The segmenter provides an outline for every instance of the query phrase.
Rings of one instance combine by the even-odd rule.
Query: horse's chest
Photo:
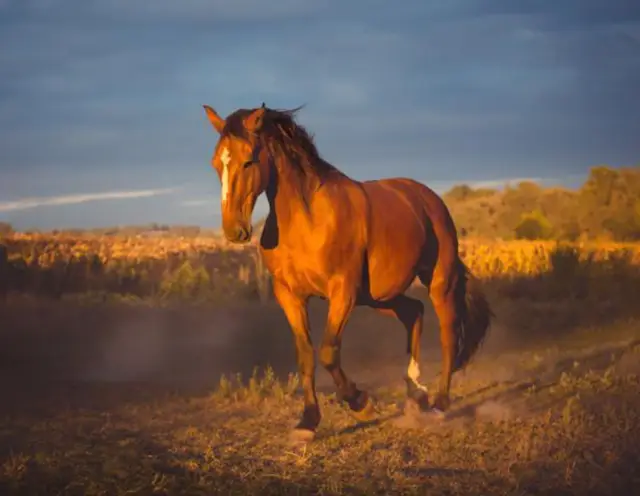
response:
[[[274,279],[283,283],[292,289],[302,293],[323,295],[326,288],[326,273],[323,262],[311,253],[307,253],[289,250],[285,247],[272,250],[263,250],[263,258],[266,266]]]

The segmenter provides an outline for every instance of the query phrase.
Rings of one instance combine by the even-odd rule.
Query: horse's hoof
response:
[[[369,422],[375,419],[377,414],[374,402],[368,394],[367,397],[366,402],[363,408],[357,411],[351,409],[351,415],[360,423],[364,423]]]
[[[312,430],[301,428],[295,428],[290,432],[289,439],[290,443],[295,445],[302,444],[306,444],[312,442],[315,438],[316,433]]]
[[[434,407],[430,411],[426,413],[431,416],[436,420],[445,420],[446,418],[446,412],[438,408]]]
[[[417,401],[415,398],[410,397],[406,399],[403,410],[403,413],[408,416],[418,416],[424,413],[427,413],[431,411],[431,407],[427,404],[425,406],[424,402]]]
[[[430,408],[429,401],[429,397],[426,389],[420,387],[410,378],[406,377],[405,379],[407,386],[407,401],[415,403],[410,408],[417,407],[419,411],[423,412],[427,412]]]
[[[419,390],[412,393],[407,400],[414,403],[416,408],[422,413],[427,412],[431,409],[429,402],[428,394],[423,391]]]
[[[449,409],[450,403],[450,399],[447,395],[438,394],[435,398],[432,408],[434,412],[438,412],[442,415]]]

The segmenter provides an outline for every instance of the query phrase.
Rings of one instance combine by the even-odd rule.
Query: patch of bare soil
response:
[[[633,494],[640,489],[640,323],[631,320],[601,329],[586,329],[536,343],[520,340],[499,324],[481,353],[468,369],[454,376],[452,408],[443,416],[421,413],[406,399],[402,378],[406,370],[405,336],[396,322],[362,310],[355,314],[345,334],[344,365],[350,375],[375,395],[378,417],[374,422],[359,425],[336,399],[328,374],[318,371],[323,422],[313,443],[292,447],[287,434],[298,419],[302,404],[295,375],[295,355],[290,335],[279,309],[271,307],[244,307],[221,309],[165,309],[100,306],[46,305],[34,302],[0,310],[0,494],[468,494]],[[423,377],[434,388],[439,370],[438,339],[432,315],[425,324]],[[311,309],[315,340],[319,340],[325,308],[320,304]],[[251,377],[253,366],[274,368]],[[244,375],[240,384],[232,374],[238,370]]]

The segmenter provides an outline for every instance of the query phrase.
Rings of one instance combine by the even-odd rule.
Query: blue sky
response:
[[[393,2],[378,0],[53,0],[0,0],[0,221],[9,221],[19,228],[80,227],[153,222],[219,225],[219,181],[209,164],[217,138],[201,107],[207,103],[224,115],[244,106],[294,107],[306,103],[299,119],[314,135],[324,157],[357,180],[408,175],[442,191],[457,183],[495,185],[528,177],[546,184],[580,185],[590,166],[605,163],[616,167],[640,163],[640,3],[629,0],[408,0]]]

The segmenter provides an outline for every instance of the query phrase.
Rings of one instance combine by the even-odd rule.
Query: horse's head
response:
[[[223,119],[209,106],[204,107],[210,121],[220,137],[212,158],[212,165],[219,175],[221,182],[221,209],[224,235],[232,243],[245,243],[250,240],[252,232],[251,219],[256,200],[267,188],[270,176],[271,159],[267,148],[263,144],[260,134],[267,109],[263,107],[251,110],[240,110]]]

